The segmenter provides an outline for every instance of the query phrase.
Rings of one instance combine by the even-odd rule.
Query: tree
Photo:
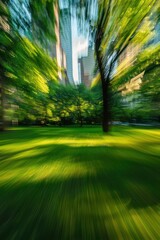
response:
[[[104,132],[108,132],[109,130],[111,119],[111,97],[113,90],[112,83],[115,75],[120,75],[116,71],[116,67],[122,54],[126,51],[128,47],[138,45],[140,50],[142,50],[144,45],[146,44],[149,39],[149,34],[153,28],[150,23],[152,17],[154,23],[154,13],[158,8],[159,1],[155,0],[145,0],[147,1],[139,0],[132,1],[124,0],[91,0],[86,1],[80,0],[80,7],[85,14],[82,15],[87,21],[90,25],[92,34],[94,39],[95,47],[95,52],[97,60],[97,64],[100,75],[101,84],[102,88],[103,102],[103,112],[102,123]],[[96,9],[97,4],[97,11],[94,13],[93,9]],[[135,59],[139,53],[140,51],[135,54]],[[92,8],[94,4],[95,8]]]
[[[88,89],[83,85],[79,85],[75,86],[69,85],[65,86],[61,85],[57,85],[50,88],[50,108],[53,114],[53,119],[59,123],[60,125],[77,124],[81,126],[84,124],[92,124],[92,122],[96,123],[97,121],[99,124],[99,117],[98,119],[99,114],[101,111],[101,100],[98,100],[97,95],[93,90]]]
[[[5,4],[5,0],[3,4],[0,0],[0,130],[4,130],[5,126],[5,118],[4,113],[5,105],[4,107],[5,97],[5,86],[7,79],[5,68],[4,59],[6,60],[8,57],[8,53],[10,52],[12,45],[12,41],[9,34],[9,21],[10,17],[8,9]]]
[[[49,90],[48,85],[49,81],[58,81],[58,68],[56,60],[51,58],[47,53],[47,49],[43,49],[44,40],[42,44],[37,43],[36,39],[32,37],[29,39],[27,35],[25,35],[31,25],[29,20],[31,19],[37,31],[39,31],[45,38],[46,43],[54,34],[54,27],[50,28],[50,32],[48,32],[48,28],[43,28],[40,24],[39,19],[41,14],[45,14],[45,19],[47,23],[52,21],[54,8],[53,3],[55,1],[39,1],[39,5],[32,3],[35,1],[24,1],[26,0],[19,2],[20,6],[24,3],[26,4],[25,9],[26,14],[24,15],[17,10],[18,3],[8,1],[0,2],[0,11],[1,15],[0,22],[0,61],[1,59],[0,68],[0,112],[0,129],[3,130],[5,125],[5,102],[8,103],[5,99],[6,92],[10,91],[10,100],[13,96],[13,102],[16,102],[16,96],[19,96],[18,91],[21,92],[22,103],[27,95],[29,100],[29,98],[36,99],[35,96],[48,94]],[[41,10],[37,14],[32,12],[34,11],[38,5]],[[26,18],[29,14],[31,17]],[[26,5],[29,8],[26,10]],[[55,41],[54,36],[52,41]],[[54,25],[54,20],[52,24]]]
[[[146,23],[145,19],[150,13],[152,8],[157,1],[122,1],[116,1],[112,0],[104,1],[100,1],[99,6],[99,13],[97,23],[96,33],[95,38],[95,50],[97,58],[98,65],[101,77],[103,96],[103,131],[106,132],[109,130],[109,122],[111,121],[110,98],[111,100],[111,82],[113,78],[116,64],[122,54],[127,48],[130,44],[138,45],[141,47],[145,44],[149,37],[143,32]]]
[[[144,113],[146,113],[149,119],[155,122],[156,121],[160,122],[160,111],[159,113],[160,105],[160,66],[155,66],[154,69],[150,70],[151,71],[146,71],[144,76],[141,89],[142,105],[142,109]]]

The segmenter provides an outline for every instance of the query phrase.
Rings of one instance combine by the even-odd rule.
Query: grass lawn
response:
[[[151,128],[131,128],[122,126],[113,128],[111,133],[107,134],[103,134],[100,127],[86,128],[42,128],[38,127],[28,128],[14,128],[0,134],[0,239],[5,240],[91,240],[131,240],[160,240],[160,157],[160,130]]]

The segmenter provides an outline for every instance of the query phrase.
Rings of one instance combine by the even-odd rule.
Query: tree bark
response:
[[[103,105],[102,122],[102,126],[103,132],[109,132],[110,128],[111,114],[110,97],[109,84],[110,86],[109,76],[107,79],[105,76],[105,69],[103,65],[103,59],[101,55],[101,51],[99,50],[99,46],[98,46],[94,49],[96,49],[96,54],[98,65],[99,70],[101,78],[102,87]]]
[[[111,105],[110,107],[110,101],[109,86],[109,82],[107,79],[106,81],[102,81],[102,87],[103,103],[103,109],[102,122],[102,126],[103,132],[109,132],[110,128],[111,114],[110,109]]]

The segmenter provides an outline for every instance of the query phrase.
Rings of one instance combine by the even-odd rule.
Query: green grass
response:
[[[0,235],[0,239],[5,240],[59,240],[63,239],[70,240],[108,240],[128,240],[133,239],[138,240],[160,240],[160,161],[159,159],[160,151],[159,145],[160,139],[160,130],[149,128],[147,129],[123,127],[117,127],[113,128],[111,133],[104,135],[99,127],[87,128],[34,128],[20,128],[10,129],[0,135]]]

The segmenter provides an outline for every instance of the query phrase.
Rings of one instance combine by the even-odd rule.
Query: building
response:
[[[134,65],[134,61],[135,61],[137,56],[140,52],[142,49],[141,47],[142,46],[130,44],[132,45],[129,45],[120,57],[118,62],[117,71],[117,72],[121,73],[119,72],[123,71],[130,66]],[[144,71],[138,75],[130,80],[129,82],[123,85],[120,89],[122,90],[122,94],[123,96],[129,93],[131,93],[135,91],[135,90],[139,90],[141,87],[143,77],[145,73],[145,71]],[[143,48],[143,49],[153,45],[160,43],[160,22],[157,22],[157,23],[154,30],[155,30],[155,34],[152,38]]]
[[[60,27],[59,12],[59,8],[57,2],[54,6],[55,23],[55,27],[56,43],[50,43],[52,44],[51,53],[52,57],[55,57],[57,60],[58,66],[59,68],[58,73],[59,79],[62,84],[66,84],[68,80],[68,78],[66,72],[67,67],[66,58],[66,54],[63,49],[62,47],[60,31]]]
[[[124,96],[130,93],[131,93],[136,90],[140,90],[140,89],[142,82],[143,77],[145,72],[143,70],[143,72],[139,74],[135,77],[133,78],[128,82],[121,87],[119,89],[120,93],[121,91],[122,96]]]
[[[84,71],[83,67],[82,58],[78,58],[78,82],[81,83],[82,83],[82,80],[84,76]]]
[[[86,87],[90,87],[91,85],[92,80],[94,76],[95,59],[94,58],[94,51],[90,46],[88,49],[88,55],[86,57],[82,57],[78,59],[79,78],[79,82],[83,83]]]
[[[73,76],[73,72],[72,55],[72,36],[71,19],[71,15],[69,11],[69,8],[63,8],[62,10],[61,8],[62,18],[62,30],[60,36],[61,44],[62,48],[65,53],[66,57],[66,71],[69,82],[73,84],[74,83]]]
[[[147,92],[147,87],[143,88],[144,85],[145,87],[145,82],[151,82],[151,85],[153,85],[153,81],[148,79],[149,75],[147,77],[147,73],[148,72],[144,71],[132,78],[124,84],[119,88],[119,93],[120,93],[122,97],[121,102],[123,107],[130,110],[129,112],[132,117],[132,121],[145,121],[149,119],[149,116],[156,116],[156,119],[157,118],[156,114],[152,115],[152,111],[150,110],[151,104],[151,102],[149,102],[149,98],[145,97]],[[160,21],[159,23],[157,22],[154,29],[155,33],[149,41],[142,48],[139,46],[133,45],[133,44],[129,46],[128,47],[121,56],[119,60],[117,69],[119,73],[122,71],[126,70],[128,66],[130,66],[134,65],[134,60],[135,62],[136,58],[140,51],[142,51],[148,48],[149,47],[156,47],[160,42]],[[156,104],[159,105],[154,103],[154,109],[156,109]],[[143,105],[143,109],[142,106],[142,102],[147,105]],[[154,71],[155,69],[151,70]]]

